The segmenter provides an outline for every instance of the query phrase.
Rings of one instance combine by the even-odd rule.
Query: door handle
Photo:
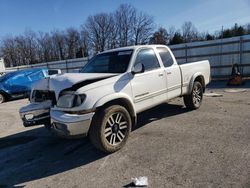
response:
[[[171,72],[167,72],[167,75],[173,74]]]
[[[161,77],[163,76],[163,73],[159,73],[158,76]]]

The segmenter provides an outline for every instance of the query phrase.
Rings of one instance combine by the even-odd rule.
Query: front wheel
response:
[[[186,107],[193,110],[198,109],[201,105],[203,97],[203,89],[201,83],[197,81],[195,81],[193,85],[193,87],[191,93],[189,95],[185,95],[184,98],[184,103]]]
[[[4,95],[0,93],[0,104],[5,102],[6,99]]]
[[[90,139],[94,146],[98,149],[107,153],[111,153],[116,151],[122,148],[125,144],[131,131],[132,122],[131,119],[129,112],[123,107],[118,105],[114,105],[107,108],[96,113],[92,121],[89,133]]]

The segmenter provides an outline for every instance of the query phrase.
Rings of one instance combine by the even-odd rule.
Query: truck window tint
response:
[[[158,52],[161,58],[164,65],[164,67],[168,67],[173,65],[174,62],[172,57],[169,51],[165,48],[161,47],[157,47]]]
[[[160,66],[157,58],[155,54],[153,49],[142,49],[142,51],[141,49],[137,55],[136,60],[134,66],[138,64],[138,63],[142,63],[144,65],[145,71],[147,71],[159,68]]]

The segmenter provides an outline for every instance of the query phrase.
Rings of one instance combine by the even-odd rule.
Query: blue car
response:
[[[8,100],[10,100],[20,98],[28,97],[31,91],[31,88],[33,84],[42,79],[48,76],[48,70],[46,69],[37,68],[35,69],[29,69],[6,73],[6,74],[0,77],[0,103],[2,103]]]

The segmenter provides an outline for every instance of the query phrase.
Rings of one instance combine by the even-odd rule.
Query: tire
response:
[[[106,153],[112,153],[117,151],[122,148],[125,144],[131,131],[132,124],[131,117],[128,111],[124,107],[117,105],[113,105],[103,110],[99,110],[99,112],[97,112],[93,118],[90,129],[89,134],[90,139],[93,145],[98,149]]]
[[[196,81],[195,81],[193,85],[193,87],[191,93],[192,94],[186,95],[184,97],[184,103],[187,108],[193,110],[197,109],[201,106],[203,97],[203,88],[200,82]]]
[[[0,94],[0,104],[5,102],[6,101],[6,97],[1,93]]]

